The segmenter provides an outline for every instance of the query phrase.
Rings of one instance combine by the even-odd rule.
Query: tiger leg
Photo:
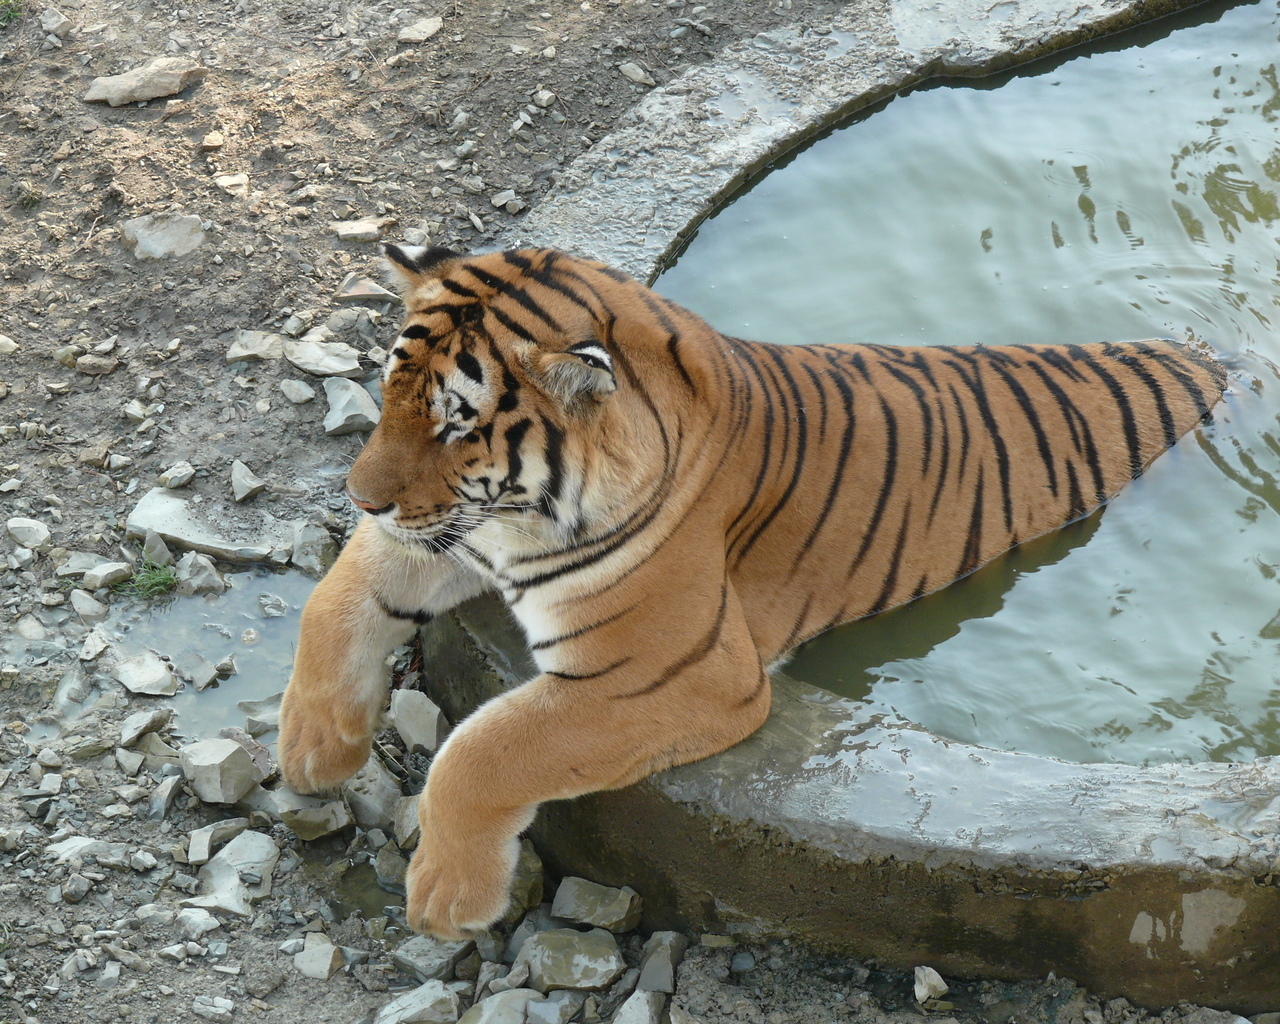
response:
[[[444,557],[413,552],[387,539],[371,519],[366,518],[313,592],[303,611],[293,670],[281,704],[278,755],[286,784],[301,794],[334,787],[357,772],[366,761],[387,698],[389,679],[385,658],[394,647],[407,641],[419,624],[485,589],[485,583]]]
[[[737,608],[708,656],[663,682],[634,671],[587,683],[544,675],[487,703],[457,729],[436,756],[418,807],[422,835],[407,875],[407,917],[416,930],[454,939],[488,927],[506,911],[520,832],[528,826],[541,802],[626,786],[658,770],[711,755],[744,739],[762,724],[769,711],[769,679]]]

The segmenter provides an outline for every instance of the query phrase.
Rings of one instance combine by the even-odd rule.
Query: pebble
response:
[[[125,241],[131,247],[136,258],[147,260],[155,260],[188,254],[204,243],[205,237],[200,217],[169,212],[140,216],[124,221],[121,227]]]
[[[290,534],[284,526],[264,516],[252,531],[259,543],[250,543],[225,537],[217,533],[211,524],[229,518],[218,502],[207,500],[198,506],[162,486],[148,491],[129,514],[125,524],[128,536],[143,537],[151,530],[177,548],[194,549],[222,560],[233,562],[264,562],[269,561],[275,548],[287,548]]]
[[[9,337],[5,335],[0,335],[0,355],[9,355],[17,351],[19,346]]]
[[[324,419],[324,432],[330,436],[338,436],[356,432],[369,432],[379,423],[381,412],[369,392],[362,386],[344,377],[329,377],[323,383],[329,407]]]
[[[612,1019],[612,1024],[660,1024],[667,997],[664,993],[652,991],[636,991],[626,999]]]
[[[295,967],[303,976],[318,980],[326,980],[343,967],[345,962],[342,952],[326,937],[313,933],[307,937],[307,943],[302,950],[294,954],[293,961]],[[312,937],[321,940],[312,942]]]
[[[241,460],[234,460],[231,469],[231,486],[234,500],[239,503],[247,501],[256,496],[266,489],[266,481],[258,477]]]
[[[536,933],[525,940],[516,959],[516,965],[527,964],[529,969],[529,985],[541,993],[558,988],[596,990],[605,988],[622,976],[626,969],[616,940],[610,932],[598,927],[584,933],[565,927]]]
[[[191,57],[156,57],[140,67],[119,75],[94,78],[83,98],[87,102],[106,102],[115,108],[125,104],[176,94],[205,77],[209,72]]]
[[[644,944],[637,989],[641,991],[652,991],[670,994],[675,992],[676,969],[683,958],[688,946],[688,938],[680,932],[670,931],[655,931]]]
[[[334,295],[334,301],[342,303],[376,302],[397,303],[402,302],[398,295],[373,281],[352,271],[341,282]]]
[[[112,356],[90,353],[77,357],[74,365],[76,370],[83,374],[94,376],[100,376],[108,374],[118,367],[119,360]]]
[[[204,892],[200,895],[183,901],[184,905],[222,911],[246,918],[253,915],[252,903],[272,894],[272,874],[280,856],[279,849],[270,837],[259,832],[245,831],[233,839],[199,870],[199,879]]]
[[[374,1017],[373,1024],[456,1024],[461,1012],[461,1002],[458,994],[450,990],[440,980],[432,980],[399,996],[382,1007]]]
[[[72,873],[63,884],[61,890],[62,899],[69,903],[79,903],[88,893],[92,886],[90,880],[78,873]]]
[[[176,562],[174,567],[177,578],[175,592],[185,597],[203,593],[221,593],[227,589],[229,585],[219,573],[209,557],[201,553],[192,551],[186,554]]]
[[[84,624],[91,626],[103,621],[109,613],[108,606],[97,600],[87,591],[80,589],[73,589],[69,596],[72,608]]]
[[[214,175],[214,183],[220,190],[229,195],[237,197],[246,196],[249,190],[250,180],[248,173],[234,173]]]
[[[408,752],[435,753],[448,734],[449,725],[441,710],[426,694],[416,690],[398,688],[392,692],[388,716],[391,726],[396,730]]]
[[[388,216],[368,217],[352,220],[330,222],[330,228],[340,241],[354,242],[379,240],[387,229],[397,223],[396,218]]]
[[[641,66],[633,62],[627,62],[619,66],[618,71],[626,78],[633,83],[651,86],[657,85],[655,81]]]
[[[756,965],[755,957],[749,951],[740,951],[733,955],[730,962],[730,967],[731,971],[739,973],[752,970]]]
[[[195,866],[203,865],[210,859],[215,849],[245,831],[248,827],[249,821],[244,816],[222,820],[192,831],[188,835],[187,862]]]
[[[313,400],[316,394],[316,390],[304,382],[288,378],[280,381],[278,385],[280,390],[290,402],[296,405],[304,404]]]
[[[199,1016],[212,1020],[231,1020],[236,1005],[230,1000],[222,997],[201,995],[194,998],[192,1005],[193,1012]]]
[[[418,935],[407,939],[390,953],[391,963],[399,970],[415,978],[421,983],[435,979],[443,981],[452,978],[457,964],[476,949],[475,941],[453,942],[438,940],[428,936]]]
[[[207,133],[201,140],[199,147],[202,151],[212,151],[222,148],[225,144],[225,135],[220,131],[215,130]]]
[[[494,994],[478,1002],[467,1010],[457,1024],[525,1024],[530,1003],[545,1001],[546,997],[533,989],[517,988]]]
[[[382,764],[378,758],[370,758],[357,774],[343,784],[340,791],[357,822],[365,828],[378,827],[391,820],[401,795],[399,783]]]
[[[41,13],[40,20],[41,28],[47,34],[52,35],[59,39],[65,39],[73,27],[72,21],[56,8],[48,7]]]
[[[205,934],[221,927],[221,922],[205,909],[196,907],[187,907],[177,912],[175,923],[180,934],[188,941],[197,941]]]
[[[948,992],[948,986],[936,970],[926,965],[914,967],[914,992],[917,1002],[923,1003],[928,1000],[940,998]]]

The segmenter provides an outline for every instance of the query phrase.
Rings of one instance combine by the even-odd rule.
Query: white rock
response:
[[[228,195],[237,196],[244,196],[249,192],[250,179],[248,173],[216,174],[213,181],[217,187]]]
[[[34,550],[41,550],[49,545],[51,538],[51,532],[48,526],[37,520],[25,517],[13,517],[6,521],[6,527],[10,537],[16,543],[23,547]]]
[[[109,612],[108,606],[100,602],[85,590],[75,589],[70,592],[70,601],[72,608],[84,624],[92,626],[104,620]]]
[[[191,464],[186,461],[181,461],[158,475],[157,480],[162,487],[172,489],[183,487],[193,478],[195,471]]]
[[[211,560],[208,556],[192,551],[183,556],[174,566],[177,576],[176,593],[182,596],[190,596],[203,593],[222,593],[230,586],[219,573]]]
[[[221,927],[221,922],[204,908],[188,907],[179,911],[176,916],[175,922],[181,935],[189,941],[199,940],[204,934]]]
[[[236,502],[243,502],[251,499],[265,490],[267,485],[265,481],[257,476],[240,460],[233,460],[231,474],[231,485],[234,498]]]
[[[372,431],[380,419],[380,410],[367,390],[355,382],[343,377],[329,377],[323,383],[329,405],[329,409],[324,418],[324,430],[328,436],[337,436],[357,432]]]
[[[188,56],[176,57],[157,57],[140,67],[119,75],[95,78],[84,96],[86,102],[107,102],[113,107],[175,94],[206,76],[209,70]]]
[[[163,487],[157,487],[147,492],[130,513],[125,524],[128,536],[145,537],[149,529],[177,548],[193,550],[229,562],[264,562],[271,558],[273,550],[290,548],[292,529],[261,512],[258,521],[244,530],[245,540],[237,540],[218,533],[233,516],[225,504],[216,500],[199,503],[188,500]],[[255,516],[253,512],[246,511],[234,514],[237,519]]]
[[[366,828],[381,827],[390,823],[401,795],[399,784],[377,757],[371,757],[356,775],[343,784],[341,791],[358,823]]]
[[[438,980],[433,980],[399,996],[382,1007],[374,1018],[373,1024],[456,1024],[461,1010],[460,997]]]
[[[459,1024],[525,1024],[527,1010],[531,1002],[543,1002],[547,997],[535,990],[526,988],[516,988],[491,995],[469,1008],[459,1020]]]
[[[653,991],[636,991],[626,999],[613,1018],[613,1024],[660,1024],[666,1000],[665,993]]]
[[[235,335],[225,357],[227,364],[239,361],[263,361],[279,359],[283,356],[286,339],[284,335],[269,332],[245,330],[238,330]]]
[[[173,708],[158,708],[150,710],[144,710],[129,716],[121,723],[118,746],[125,748],[133,747],[144,735],[161,729],[169,723],[173,716]]]
[[[420,20],[401,30],[397,38],[397,42],[416,44],[424,42],[440,31],[443,26],[443,19],[439,17],[429,17]]]
[[[290,402],[296,405],[304,404],[314,399],[316,390],[304,382],[293,379],[284,379],[279,382],[279,387],[281,391]]]
[[[250,791],[240,802],[241,809],[262,812],[286,825],[301,839],[309,841],[350,826],[354,819],[343,800],[324,799],[296,794],[285,786],[281,785],[271,790],[259,786]]]
[[[330,568],[336,558],[338,551],[337,543],[325,528],[305,521],[295,523],[293,539],[293,550],[291,561],[294,566],[318,578]]]
[[[557,100],[557,95],[551,90],[541,89],[534,92],[531,98],[535,106],[545,109],[551,106]]]
[[[303,340],[286,342],[284,346],[284,357],[300,370],[321,377],[337,376],[348,377],[359,376],[362,372],[359,365],[359,351],[344,343],[308,340],[304,336]]]
[[[940,998],[948,992],[948,986],[935,969],[928,966],[917,966],[914,970],[914,993],[918,1002],[923,1003],[928,1000]]]
[[[397,689],[392,693],[389,714],[390,721],[410,752],[434,753],[449,732],[449,727],[439,707],[420,691],[403,689]]]
[[[634,62],[626,62],[618,68],[619,72],[630,81],[637,84],[641,84],[652,86],[656,85],[655,81],[644,69]]]
[[[18,350],[18,345],[9,337],[4,335],[0,335],[0,355],[9,355]]]
[[[507,189],[497,193],[491,197],[491,204],[496,208],[503,207],[512,202],[516,201],[517,195],[514,190]]]
[[[414,977],[421,983],[434,979],[451,980],[457,964],[475,949],[474,941],[445,941],[422,935],[416,935],[402,942],[390,955],[391,962],[399,970]]]
[[[208,862],[216,847],[234,838],[246,830],[249,822],[246,817],[237,817],[220,821],[190,832],[188,838],[187,863],[198,867]]]
[[[209,803],[229,804],[239,800],[265,778],[265,774],[242,745],[231,739],[212,738],[182,747],[180,751],[180,762],[189,786],[200,799]]]
[[[293,956],[294,967],[305,977],[318,980],[326,980],[344,966],[344,958],[340,949],[332,944],[327,938],[317,935],[322,941],[312,942]]]
[[[54,7],[47,7],[40,16],[41,29],[47,34],[52,35],[59,39],[65,39],[74,26],[71,20]]]
[[[183,900],[183,905],[217,909],[244,917],[252,916],[252,903],[271,894],[271,876],[279,857],[279,850],[271,838],[259,832],[247,831],[233,839],[200,870],[198,875],[206,891],[203,895]],[[244,879],[256,877],[262,881],[250,882]]]
[[[529,969],[529,985],[541,992],[562,988],[598,990],[611,984],[625,972],[626,967],[613,934],[598,927],[584,933],[571,929],[561,928],[538,932],[524,940],[512,969],[526,963]]]
[[[676,969],[681,961],[688,946],[688,938],[678,931],[655,931],[645,943],[640,967],[641,971],[637,986],[638,990],[663,992],[670,994],[675,992]]]
[[[232,1001],[223,997],[200,995],[193,998],[192,1009],[195,1014],[210,1020],[224,1021],[232,1019],[235,1005]]]
[[[330,222],[330,228],[340,241],[376,241],[380,239],[387,228],[395,225],[398,221],[393,217],[384,216],[380,217],[367,217],[354,220]]]
[[[418,813],[418,796],[402,796],[397,802],[393,814],[393,826],[397,845],[403,850],[413,849],[420,839],[421,829]]]
[[[150,260],[186,255],[200,246],[205,240],[199,216],[165,212],[134,218],[123,222],[122,231],[125,242],[131,247],[136,258]]]
[[[130,692],[141,694],[163,696],[170,696],[177,692],[178,682],[168,665],[151,651],[147,651],[118,663],[113,670],[114,677]]]
[[[132,566],[126,562],[112,561],[114,562],[101,562],[93,568],[85,572],[83,576],[84,587],[88,590],[95,590],[128,580],[133,574]]]

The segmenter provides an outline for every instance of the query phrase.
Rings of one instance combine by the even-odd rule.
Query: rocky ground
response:
[[[792,946],[742,947],[726,937],[636,933],[635,894],[543,877],[531,853],[523,863],[522,901],[502,934],[456,948],[409,936],[398,922],[396,889],[414,840],[408,807],[439,725],[388,734],[368,772],[336,802],[296,801],[273,789],[270,756],[251,736],[270,736],[271,706],[248,708],[244,731],[196,744],[174,728],[166,696],[212,683],[235,665],[117,656],[109,618],[149,599],[121,592],[144,562],[174,560],[185,592],[218,591],[230,565],[268,562],[318,572],[351,523],[341,489],[344,470],[376,416],[377,366],[397,309],[376,287],[378,236],[480,250],[511,234],[569,161],[603,137],[635,99],[732,42],[798,19],[819,27],[838,2],[440,2],[407,9],[388,4],[233,0],[195,5],[139,0],[63,0],[55,10],[24,0],[0,0],[0,212],[6,257],[0,269],[0,607],[0,1022],[223,1019],[466,1022],[743,1021],[758,1024],[940,1020],[1122,1024],[1151,1016],[1119,1000],[1103,1003],[1064,980],[1021,986],[920,980],[867,965],[824,960]],[[151,100],[98,80],[141,67],[171,78]],[[1229,1024],[1232,1015],[1181,1007],[1159,1015],[1167,1024]]]

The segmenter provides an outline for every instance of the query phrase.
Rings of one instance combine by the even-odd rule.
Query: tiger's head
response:
[[[601,288],[641,289],[633,281],[607,268],[545,249],[465,256],[447,249],[386,245],[390,269],[399,279],[407,315],[385,363],[382,419],[349,473],[349,497],[393,537],[441,552],[494,519],[521,522],[520,535],[530,537],[547,530],[566,538],[581,528],[602,482],[630,474],[644,458],[644,440],[625,437],[617,415],[609,416],[620,386],[615,358],[619,322]]]

